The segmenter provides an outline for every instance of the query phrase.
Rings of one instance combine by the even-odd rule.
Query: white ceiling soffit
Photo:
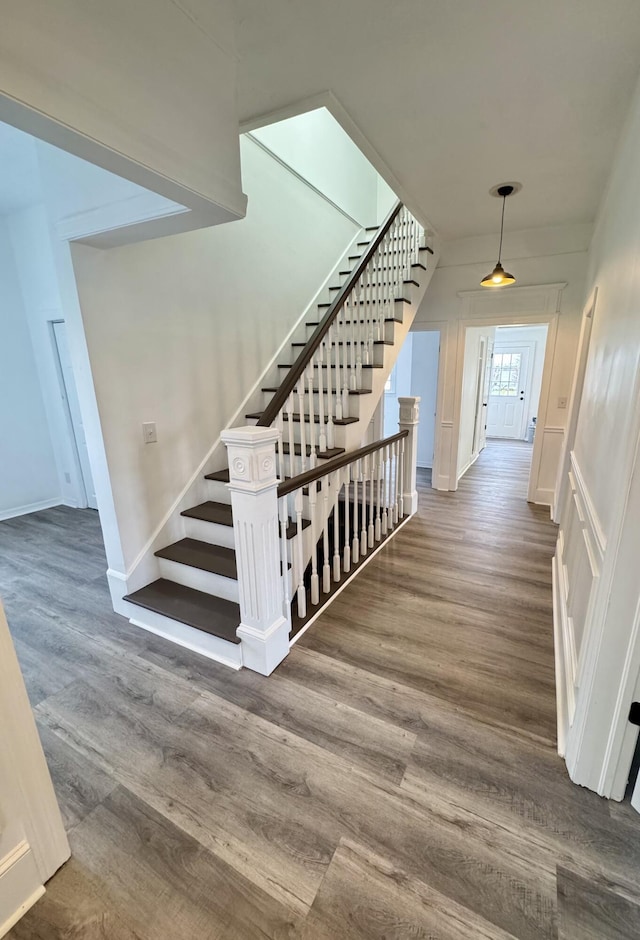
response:
[[[295,0],[238,0],[239,120],[248,121],[330,89],[386,164],[445,239],[498,231],[500,203],[487,194],[491,185],[516,178],[525,189],[509,202],[505,230],[519,230],[593,220],[635,83],[640,62],[640,2],[636,0],[464,0],[349,0]]]

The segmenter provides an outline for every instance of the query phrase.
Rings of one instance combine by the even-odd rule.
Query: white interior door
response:
[[[492,363],[488,405],[487,435],[491,437],[523,439],[525,434],[525,421],[531,381],[529,365],[529,346],[501,346],[495,345]]]
[[[482,451],[486,445],[488,417],[489,393],[491,380],[492,364],[494,349],[494,343],[492,339],[487,338],[486,356],[484,364],[480,410],[480,419],[478,437],[478,452]]]
[[[70,428],[77,455],[85,491],[87,504],[90,508],[97,509],[97,501],[93,481],[85,433],[79,404],[74,376],[66,338],[66,329],[64,321],[53,321],[53,330],[58,359],[61,382],[61,393],[67,409]]]

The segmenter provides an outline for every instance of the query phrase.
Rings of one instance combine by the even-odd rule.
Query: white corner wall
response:
[[[252,131],[252,135],[280,159],[365,228],[382,220],[388,212],[394,200],[393,194],[374,168],[326,108],[322,107]]]
[[[383,432],[385,437],[398,433],[399,411],[398,398],[411,395],[412,371],[412,355],[413,335],[409,333],[398,354],[395,365],[390,375],[391,391],[384,393],[383,402]]]
[[[640,439],[640,171],[640,84],[635,95],[598,218],[590,254],[586,298],[597,287],[597,299],[565,504],[561,508],[561,521],[554,581],[558,659],[559,735],[572,779],[604,795],[622,799],[638,729],[627,721],[631,701],[640,697],[640,591],[638,575],[640,552],[640,467],[637,456]]]
[[[9,233],[5,220],[1,218],[0,223],[0,349],[0,519],[54,505],[61,501],[60,489],[45,407]]]
[[[243,173],[250,199],[247,218],[237,223],[105,251],[72,245],[72,253],[123,555],[121,560],[109,558],[110,568],[126,575],[220,434],[357,232],[357,227],[251,141],[242,140]],[[144,421],[157,422],[158,443],[144,446],[141,426]]]
[[[40,204],[11,214],[6,219],[29,332],[54,456],[57,479],[57,490],[61,502],[76,507],[84,498],[77,456],[68,424],[68,417],[62,397],[51,325],[52,321],[64,319],[53,255],[48,220],[44,205]]]
[[[440,331],[417,331],[411,334],[413,338],[412,352],[411,386],[410,395],[420,396],[417,460],[417,466],[423,468],[432,468],[433,464],[435,437],[435,428],[440,347]]]
[[[503,324],[518,322],[518,310],[524,304],[515,302],[517,288],[560,283],[567,283],[561,293],[557,334],[552,356],[548,410],[546,415],[548,444],[540,466],[539,501],[552,504],[555,479],[568,412],[559,406],[559,399],[569,397],[579,333],[587,262],[587,253],[593,229],[591,225],[572,225],[561,227],[505,234],[504,264],[517,276],[517,285],[500,291],[500,316]],[[439,410],[436,429],[436,453],[434,458],[433,485],[442,490],[456,489],[457,460],[453,443],[458,441],[459,427],[456,411],[456,384],[463,353],[460,337],[461,324],[468,306],[459,292],[480,290],[480,280],[495,263],[496,236],[479,236],[443,243],[438,265],[417,314],[413,329],[441,329],[441,347],[439,391]],[[509,312],[509,290],[514,298],[514,310]],[[482,319],[487,319],[488,299],[483,306]]]

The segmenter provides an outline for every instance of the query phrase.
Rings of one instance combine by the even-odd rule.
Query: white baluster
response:
[[[398,443],[397,441],[392,444],[392,457],[393,471],[392,480],[393,484],[392,495],[392,499],[393,521],[395,527],[399,520],[398,497],[399,486],[398,473]]]
[[[314,468],[317,464],[317,455],[318,451],[315,415],[314,382],[315,377],[314,363],[318,363],[318,374],[322,373],[322,364],[319,358],[319,354],[317,353],[312,358],[307,371],[307,380],[309,409],[308,413],[309,419],[308,433],[309,439],[309,443],[311,450],[309,464],[310,468]],[[306,429],[305,415],[300,415],[301,429]]]
[[[329,533],[328,529],[330,512],[329,505],[329,475],[322,478],[321,490],[323,499],[323,510],[322,514],[323,526],[323,566],[322,577],[323,593],[329,593],[331,585],[331,569],[330,560]]]
[[[306,592],[304,584],[303,530],[302,520],[303,504],[303,497],[302,488],[295,491],[294,502],[294,506],[296,521],[295,547],[296,557],[296,564],[297,586],[296,590],[297,608],[298,616],[303,619],[306,615]]]
[[[360,321],[361,317],[361,307],[358,303],[358,310],[353,337],[356,351],[356,363],[355,367],[356,373],[356,388],[362,388],[362,358],[361,335],[361,325]],[[359,282],[358,301],[360,298],[363,285],[363,277],[361,276]]]
[[[400,520],[405,516],[404,505],[403,485],[404,476],[404,451],[405,439],[403,438],[398,441],[398,464],[397,468],[398,478],[398,516]]]
[[[358,475],[356,463],[350,465],[353,487],[353,522],[352,555],[352,560],[355,566],[359,560],[359,532],[358,499]]]
[[[317,515],[317,481],[312,481],[308,487],[308,494],[311,522],[311,566],[312,564],[310,593],[312,605],[317,605],[319,601],[318,552]]]
[[[374,510],[375,468],[375,454],[371,454],[367,459],[366,465],[368,469],[369,483],[369,513],[368,536],[368,542],[369,548],[373,548],[375,543]]]
[[[291,587],[289,567],[287,530],[288,526],[288,496],[279,497],[279,533],[281,556],[281,572],[283,587],[283,610],[284,616],[290,618],[291,608]]]
[[[331,352],[327,348],[324,340],[320,346],[318,354],[318,362],[319,366],[318,371],[319,376],[318,383],[319,390],[318,399],[318,414],[319,424],[318,447],[320,453],[327,451],[327,439],[325,423],[325,401],[324,397],[325,377],[324,373],[326,372],[326,381],[328,386],[331,370],[330,366]],[[322,367],[326,364],[327,368]]]
[[[364,460],[357,460],[358,474],[361,480],[362,497],[361,514],[360,550],[361,558],[367,554],[367,529],[366,512],[367,508],[366,485],[366,475],[364,471]]]
[[[342,358],[343,362],[342,373],[342,389],[341,396],[342,418],[350,416],[349,405],[349,392],[350,384],[348,363],[349,349],[347,344],[348,332],[347,326],[345,322],[348,316],[348,306],[344,305],[341,314],[343,319],[342,328]]]
[[[388,531],[388,499],[387,476],[387,458],[388,446],[382,447],[381,456],[382,480],[382,513],[381,522],[382,536],[386,536]]]
[[[335,413],[339,399],[339,348],[337,340],[337,326],[335,320],[328,333],[327,343],[327,347],[329,351],[329,360],[333,358],[335,367],[328,370],[327,381],[327,393],[328,401],[327,408],[328,412],[327,435],[327,445],[329,449],[335,448],[335,426],[334,421],[337,416]]]
[[[300,442],[299,473],[304,472],[307,468],[306,439],[306,431],[304,419],[305,409],[305,373],[303,373],[298,380],[297,392],[298,404],[298,411],[300,419],[300,428],[299,432]],[[294,467],[294,452],[292,449],[290,462],[291,470],[291,477],[295,476]]]
[[[334,540],[333,569],[333,578],[334,582],[339,582],[341,575],[340,540],[339,511],[339,498],[341,486],[341,474],[340,470],[336,470],[331,476],[331,484],[333,495],[333,518]]]
[[[343,569],[345,573],[349,573],[351,566],[350,527],[350,466],[343,468],[344,482],[344,490],[345,536],[345,540],[343,554]]]
[[[376,506],[375,529],[375,540],[380,542],[381,534],[381,493],[382,477],[381,454],[381,450],[379,450],[374,454],[376,471]]]
[[[285,411],[287,422],[287,429],[289,448],[289,474],[291,477],[295,476],[295,438],[293,416],[295,409],[295,394],[298,392],[292,392],[289,396],[285,405]],[[285,476],[283,468],[283,478]]]
[[[357,299],[358,295],[358,286],[356,285],[350,296],[349,312],[350,324],[349,334],[350,344],[350,371],[349,386],[350,390],[355,390],[359,388],[356,369],[356,346],[355,342],[356,338],[356,311],[358,307]]]
[[[283,450],[282,445],[284,437],[284,412],[282,408],[276,416],[275,425],[278,434],[278,438],[276,442],[276,471],[280,479],[284,479],[284,459],[282,451]]]

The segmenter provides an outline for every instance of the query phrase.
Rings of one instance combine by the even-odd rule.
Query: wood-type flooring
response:
[[[0,588],[71,842],[73,857],[48,884],[46,894],[8,935],[13,940],[250,940],[261,938],[301,940],[629,940],[640,937],[640,819],[627,804],[612,804],[571,783],[556,749],[550,564],[557,532],[546,509],[526,504],[526,483],[531,450],[526,444],[491,441],[456,493],[437,493],[421,482],[419,512],[317,620],[271,677],[229,670],[134,627],[111,611],[97,514],[60,507],[0,523]]]

